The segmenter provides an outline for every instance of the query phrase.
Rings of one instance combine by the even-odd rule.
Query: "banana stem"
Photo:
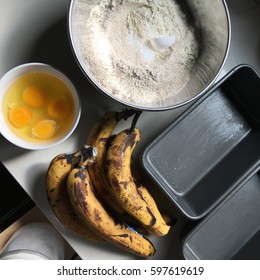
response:
[[[96,152],[96,149],[91,146],[85,145],[84,144],[84,148],[81,149],[80,152],[84,159],[90,158],[94,156]]]
[[[93,161],[97,154],[97,149],[91,146],[85,145],[84,148],[83,148],[79,151],[80,155],[80,161],[78,165],[81,166],[83,166],[87,164],[87,162],[93,162]]]
[[[136,110],[132,109],[126,109],[121,112],[118,112],[116,118],[118,119],[116,120],[127,119],[136,113]]]
[[[131,125],[130,132],[134,132],[133,131],[136,126],[138,120],[142,112],[143,111],[136,111],[136,112]]]

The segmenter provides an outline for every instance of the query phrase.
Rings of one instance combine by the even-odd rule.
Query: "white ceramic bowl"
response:
[[[7,242],[1,252],[0,259],[39,259],[60,260],[64,259],[64,241],[62,237],[52,225],[48,223],[44,222],[30,222],[32,223],[25,224],[14,233]]]
[[[27,63],[18,66],[8,71],[0,80],[0,102],[1,106],[0,119],[1,126],[0,127],[0,133],[8,140],[12,143],[20,147],[31,150],[36,150],[49,148],[59,144],[64,141],[72,134],[76,127],[79,121],[81,113],[81,110],[79,98],[76,89],[71,81],[61,72],[50,65],[42,63]],[[66,85],[70,91],[75,105],[75,112],[71,123],[67,131],[60,136],[52,140],[44,140],[36,142],[31,141],[23,139],[16,135],[11,129],[5,118],[3,108],[3,102],[6,91],[11,84],[18,78],[24,75],[31,73],[43,73],[48,74],[58,79]]]

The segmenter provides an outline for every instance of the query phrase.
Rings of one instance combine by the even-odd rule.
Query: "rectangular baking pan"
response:
[[[183,244],[183,248],[182,250],[184,258],[190,260],[195,260],[199,259],[204,260],[225,260],[229,259],[240,260],[260,260],[260,254],[260,175],[259,170],[257,171],[244,183],[240,184],[240,188],[198,224],[186,238]]]
[[[195,220],[203,218],[208,213],[229,194],[237,188],[242,180],[259,164],[260,154],[260,77],[249,65],[241,65],[235,68],[202,97],[198,100],[178,118],[162,133],[146,147],[142,156],[142,164],[147,172],[185,216]]]

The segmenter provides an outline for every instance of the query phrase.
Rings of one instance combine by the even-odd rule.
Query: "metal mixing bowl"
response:
[[[190,79],[186,86],[177,94],[160,102],[140,104],[121,99],[117,97],[103,86],[98,81],[90,70],[83,51],[85,47],[82,39],[88,18],[93,7],[99,4],[101,0],[72,0],[70,6],[68,22],[69,28],[69,35],[71,43],[76,59],[87,78],[102,92],[119,102],[127,106],[141,110],[158,111],[172,109],[188,103],[203,94],[214,82],[221,70],[225,62],[228,53],[230,42],[230,22],[229,15],[226,4],[224,0],[216,0],[212,1],[202,0],[190,0],[180,1],[180,4],[184,5],[189,14],[190,19],[195,27],[200,37],[200,51],[191,71],[190,75]]]

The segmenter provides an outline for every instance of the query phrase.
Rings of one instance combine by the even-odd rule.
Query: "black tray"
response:
[[[238,187],[240,182],[244,180],[259,164],[260,156],[260,77],[249,65],[239,65],[228,74],[207,93],[197,101],[176,120],[146,148],[142,156],[142,162],[145,169],[181,211],[190,219],[200,219],[210,212],[213,208]]]
[[[259,201],[260,197],[260,176],[259,171],[251,176],[248,181],[241,185],[239,189],[199,223],[187,237],[184,242],[183,247],[183,255],[185,259],[194,260],[200,259],[205,260],[213,260],[211,259],[224,260],[230,259],[237,260],[260,260],[260,205]]]
[[[14,222],[35,206],[34,202],[31,199],[28,195],[18,183],[1,162],[0,163],[1,186],[0,191],[0,233],[3,231]]]

